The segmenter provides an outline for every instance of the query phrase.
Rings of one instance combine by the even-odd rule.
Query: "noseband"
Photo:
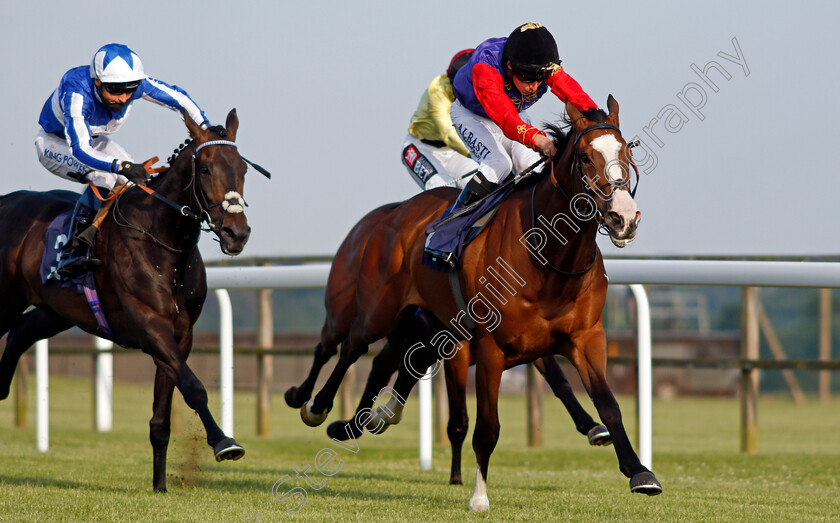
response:
[[[212,231],[217,237],[221,238],[221,229],[226,213],[236,214],[244,213],[244,207],[247,205],[242,196],[236,191],[228,191],[224,196],[223,200],[211,204],[203,205],[202,202],[207,200],[206,194],[201,186],[200,179],[196,175],[197,154],[205,147],[219,145],[227,145],[232,146],[238,150],[238,145],[234,142],[226,140],[212,140],[204,143],[196,147],[191,156],[192,179],[190,183],[196,182],[200,192],[193,191],[195,196],[195,200],[199,206],[199,213],[197,214],[190,210],[188,206],[181,206],[181,214],[185,216],[191,217],[207,224],[207,231]],[[222,206],[222,219],[218,225],[214,224],[210,216],[209,211],[218,206]]]

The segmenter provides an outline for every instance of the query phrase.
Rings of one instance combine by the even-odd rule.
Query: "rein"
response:
[[[580,179],[585,192],[594,192],[585,182],[577,147],[578,143],[585,134],[593,130],[604,129],[615,130],[620,136],[621,131],[617,126],[607,123],[597,123],[585,128],[578,133],[573,143],[574,155],[570,174],[575,175]],[[595,242],[592,260],[584,269],[577,271],[563,271],[548,262],[549,267],[557,273],[567,276],[578,276],[587,273],[597,262],[599,250]],[[570,202],[574,201],[560,185],[555,175],[554,162],[551,162],[551,168],[550,179],[553,186]],[[535,199],[536,185],[532,188],[531,203],[531,226],[535,228]],[[623,183],[618,183],[610,180],[596,188],[599,193],[607,187],[622,188],[627,186]],[[635,193],[638,186],[639,178],[638,169],[631,158],[630,163],[636,174],[636,187],[629,190],[631,197],[635,197]],[[599,210],[597,219],[599,232],[603,225],[604,219]]]
[[[226,193],[223,200],[211,204],[203,205],[202,201],[208,199],[201,188],[200,193],[195,190],[196,185],[200,188],[201,183],[195,183],[197,179],[196,174],[197,153],[207,146],[226,145],[232,146],[238,150],[238,145],[234,142],[227,140],[213,140],[199,144],[191,154],[191,177],[187,187],[193,186],[194,199],[199,207],[199,212],[194,211],[189,205],[181,205],[161,195],[156,191],[144,185],[134,184],[148,194],[179,212],[183,216],[196,222],[198,230],[213,232],[218,238],[221,233],[221,227],[226,213],[242,213],[246,204],[241,195],[235,191],[230,191]],[[157,245],[172,253],[180,254],[192,251],[198,244],[201,235],[197,234],[193,245],[186,249],[179,249],[166,245],[148,231],[131,224],[123,218],[116,205],[123,193],[120,193],[117,198],[114,210],[115,222],[119,225],[139,232],[147,236]],[[218,206],[222,206],[223,212],[221,221],[219,225],[214,224],[208,211]],[[242,158],[248,163],[270,178],[270,174],[260,167]],[[208,228],[202,228],[201,223],[206,223]],[[122,223],[116,220],[119,214]]]

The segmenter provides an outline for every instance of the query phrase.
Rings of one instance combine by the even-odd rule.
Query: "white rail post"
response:
[[[35,346],[36,388],[36,446],[39,451],[46,452],[49,447],[49,378],[48,355],[48,340],[39,340]]]
[[[639,457],[642,464],[652,470],[652,379],[651,356],[652,349],[651,332],[651,318],[649,301],[644,287],[639,284],[633,284],[629,286],[634,295],[637,305],[637,323],[638,347],[637,351],[638,379],[638,405],[637,414]]]
[[[418,386],[419,420],[419,461],[421,470],[432,470],[432,465],[433,438],[432,405],[432,380],[431,369],[438,368],[435,366],[431,366],[419,381]]]
[[[233,354],[233,340],[232,307],[228,291],[224,289],[218,289],[214,291],[219,302],[220,314],[220,404],[221,408],[220,425],[226,436],[233,437],[234,424],[233,419],[234,410],[233,401],[233,383],[234,379],[233,372],[234,367]]]
[[[113,346],[112,342],[99,337],[95,337],[95,345],[97,349],[97,353],[95,359],[95,412],[96,418],[95,422],[96,430],[100,432],[108,432],[112,430],[113,408],[113,355],[112,350]]]

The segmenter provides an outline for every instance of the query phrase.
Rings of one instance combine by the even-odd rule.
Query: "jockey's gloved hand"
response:
[[[150,176],[143,165],[125,161],[120,164],[120,168],[117,174],[123,175],[131,181],[137,184],[144,184],[149,180]]]

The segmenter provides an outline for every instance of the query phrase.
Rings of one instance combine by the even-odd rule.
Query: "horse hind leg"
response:
[[[612,444],[609,432],[606,427],[595,422],[578,401],[574,394],[570,384],[554,356],[550,355],[534,361],[534,365],[544,378],[551,388],[554,394],[563,404],[573,420],[577,431],[587,437],[591,446],[606,446]]]
[[[285,393],[284,397],[288,406],[294,408],[300,408],[310,399],[318,376],[322,368],[327,362],[331,358],[337,353],[337,343],[331,341],[325,344],[322,340],[315,348],[314,353],[313,363],[307,378],[302,382],[300,386],[291,386]]]
[[[72,323],[59,316],[49,309],[35,308],[17,317],[9,330],[5,350],[0,360],[0,400],[6,399],[9,395],[11,382],[19,360],[23,353],[37,341],[51,337],[71,327]]]

